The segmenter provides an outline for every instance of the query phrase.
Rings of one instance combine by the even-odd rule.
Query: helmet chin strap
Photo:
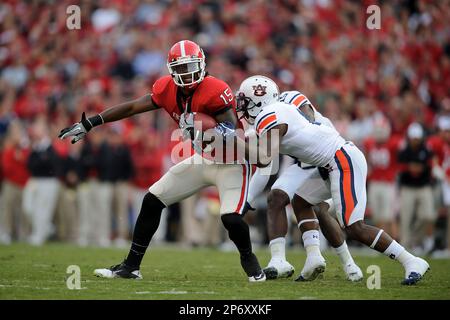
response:
[[[181,89],[184,94],[189,94],[196,89],[199,83],[195,83],[187,86],[180,86]]]
[[[182,77],[178,75],[173,75],[172,73],[172,77],[175,79],[177,79],[176,84],[181,87],[187,89],[195,89],[198,85],[199,83],[203,81],[204,77],[202,79],[201,75],[200,75],[198,80],[194,80],[194,76],[192,76],[192,82],[188,84],[184,84]]]
[[[189,85],[184,88],[186,88],[192,90],[190,89],[194,89],[198,86],[199,82],[195,82],[195,83]]]

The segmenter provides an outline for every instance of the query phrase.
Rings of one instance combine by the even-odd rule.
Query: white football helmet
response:
[[[254,124],[255,119],[259,113],[264,107],[277,101],[278,101],[280,93],[277,84],[269,78],[261,75],[255,75],[257,76],[252,76],[244,80],[241,84],[239,89],[236,94],[237,104],[237,111],[242,113],[241,119],[243,116],[249,124]]]

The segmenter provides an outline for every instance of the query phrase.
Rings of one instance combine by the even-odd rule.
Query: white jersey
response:
[[[281,138],[280,153],[291,156],[302,162],[319,167],[325,166],[331,162],[334,158],[336,151],[344,145],[345,141],[333,127],[317,122],[312,122],[308,121],[302,112],[295,105],[284,102],[276,102],[265,107],[258,115],[255,120],[255,129],[258,135],[262,135],[270,129],[280,124],[287,124],[288,128],[286,134]]]

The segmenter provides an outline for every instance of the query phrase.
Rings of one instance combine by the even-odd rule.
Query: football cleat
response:
[[[241,265],[246,273],[250,282],[261,282],[266,280],[266,277],[264,273],[261,268],[257,258],[252,252],[251,254],[243,258],[242,255],[240,259],[241,261]]]
[[[305,264],[300,274],[295,281],[311,281],[316,279],[319,275],[325,271],[326,265],[325,259],[324,259],[322,255],[318,254],[314,254],[312,255],[308,255],[306,259]]]
[[[267,279],[271,280],[279,278],[288,278],[292,276],[294,274],[295,270],[293,266],[288,262],[285,260],[280,260],[282,259],[277,260],[271,259],[269,263],[265,269],[263,270],[265,274]]]
[[[107,278],[115,278],[136,279],[143,279],[143,278],[139,270],[140,269],[135,269],[131,268],[124,263],[126,262],[122,262],[122,263],[112,266],[109,268],[99,269],[95,269],[94,271],[94,275],[98,277]]]
[[[354,263],[351,263],[344,265],[343,268],[346,275],[347,280],[354,282],[357,282],[362,280],[363,278],[363,274],[360,268]]]
[[[261,273],[250,277],[248,277],[250,283],[251,282],[262,282],[266,280],[266,276],[264,272],[262,270]]]
[[[406,285],[414,285],[420,281],[424,276],[427,271],[430,270],[429,264],[423,259],[419,257],[415,257],[414,259],[410,259],[412,260],[406,264],[405,269],[405,278],[401,283],[401,284]]]

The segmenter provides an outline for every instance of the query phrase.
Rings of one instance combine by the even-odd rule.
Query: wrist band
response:
[[[104,121],[101,115],[99,114],[96,115],[92,117],[88,118],[88,120],[92,126],[93,127],[98,126],[104,124]]]

